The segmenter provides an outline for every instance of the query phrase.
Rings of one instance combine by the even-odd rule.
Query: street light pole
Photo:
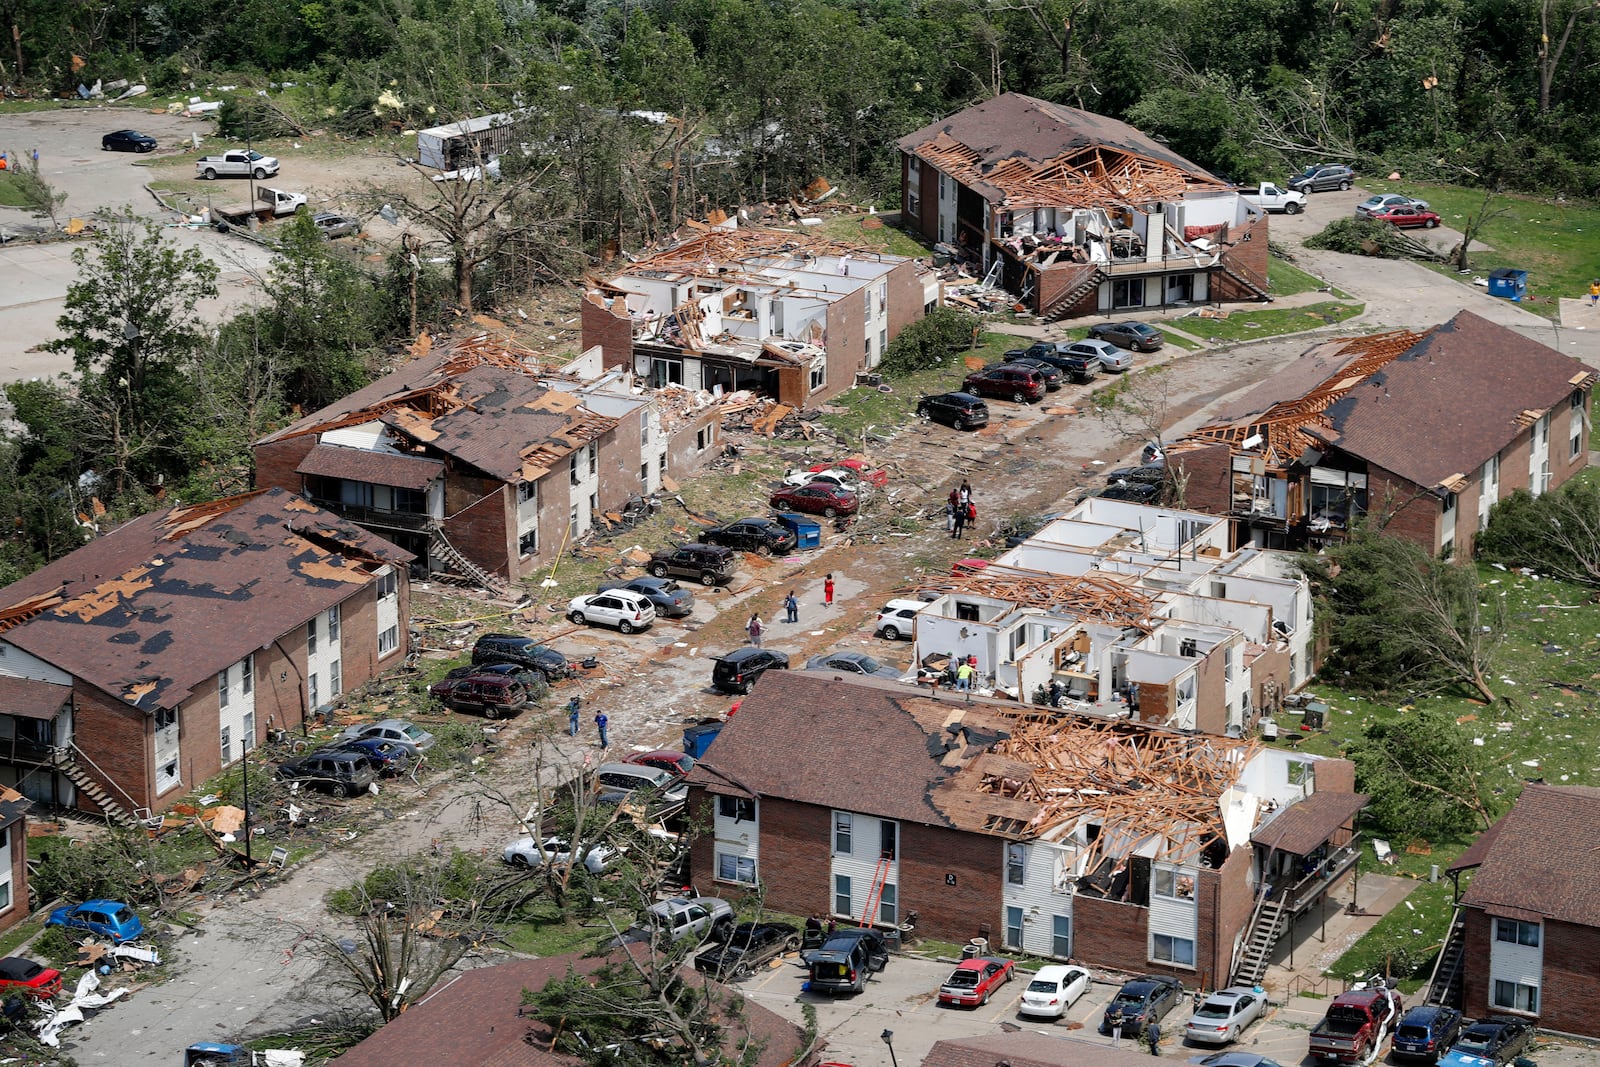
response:
[[[892,1043],[893,1031],[884,1028],[880,1036],[883,1041],[888,1047],[891,1058],[892,1067],[898,1067]]]

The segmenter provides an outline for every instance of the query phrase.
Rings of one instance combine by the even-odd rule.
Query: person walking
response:
[[[1120,1048],[1122,1036],[1123,1023],[1120,1014],[1113,1019],[1111,1026],[1111,1048]]]
[[[831,607],[834,599],[835,585],[834,578],[831,572],[825,574],[824,589],[824,607]]]
[[[970,484],[964,479],[958,491],[958,503],[965,505],[971,503],[972,499],[972,490]]]
[[[568,703],[569,721],[569,735],[576,738],[579,733],[581,705],[581,696],[574,695]]]
[[[1594,307],[1600,303],[1600,279],[1595,279],[1590,284],[1589,288],[1590,308]]]
[[[948,503],[946,507],[946,527],[947,533],[953,533],[954,527],[954,521],[956,506],[954,503]]]
[[[1161,1031],[1158,1023],[1153,1017],[1147,1027],[1144,1036],[1150,1052],[1152,1056],[1161,1056],[1160,1049]]]
[[[957,504],[954,509],[950,535],[952,539],[961,539],[965,528],[968,505],[964,504]]]
[[[594,721],[597,727],[599,738],[599,746],[603,751],[607,749],[609,745],[608,730],[609,719],[605,713],[602,711],[596,714]]]
[[[759,613],[753,613],[747,624],[747,631],[749,635],[750,644],[758,648],[762,647],[762,636],[764,629]]]
[[[957,682],[956,687],[958,691],[965,693],[967,702],[971,703],[971,687],[976,671],[974,665],[968,660],[963,660],[957,670],[956,674]]]
[[[795,591],[791,589],[784,601],[784,605],[787,623],[798,623],[798,601],[795,594]]]

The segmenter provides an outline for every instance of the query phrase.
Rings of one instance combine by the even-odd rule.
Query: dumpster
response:
[[[816,549],[821,547],[821,523],[800,513],[781,512],[777,514],[777,519],[784,525],[795,532],[798,540],[797,549]]]
[[[1527,287],[1527,271],[1509,268],[1500,268],[1490,272],[1488,280],[1488,295],[1506,298],[1518,302],[1525,296]]]
[[[687,727],[684,731],[682,741],[682,751],[697,760],[702,758],[720,732],[724,724],[720,719]]]

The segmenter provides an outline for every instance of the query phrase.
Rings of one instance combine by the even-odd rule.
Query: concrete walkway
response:
[[[1386,914],[1400,905],[1420,883],[1414,879],[1396,876],[1365,874],[1355,883],[1347,882],[1328,895],[1323,909],[1314,909],[1302,916],[1276,949],[1262,984],[1276,1001],[1307,992],[1326,993],[1343,991],[1339,982],[1324,983],[1324,972]]]

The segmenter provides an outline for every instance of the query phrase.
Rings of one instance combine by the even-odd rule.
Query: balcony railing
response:
[[[1282,899],[1285,907],[1295,914],[1299,914],[1309,907],[1336,882],[1353,868],[1360,859],[1360,838],[1358,834],[1350,843],[1332,851],[1318,867],[1287,888]]]
[[[380,509],[369,506],[348,504],[337,500],[312,496],[312,503],[361,525],[408,531],[419,531],[428,529],[435,521],[431,516],[425,513],[405,512]]]

